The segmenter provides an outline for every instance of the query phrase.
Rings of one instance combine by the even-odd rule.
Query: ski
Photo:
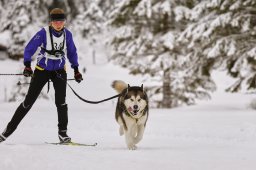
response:
[[[93,146],[91,147],[97,146],[97,143],[90,144],[80,143],[74,142],[62,143],[58,142],[54,143],[53,141],[53,143],[49,142],[44,142],[47,144],[55,145],[59,145],[74,146]]]

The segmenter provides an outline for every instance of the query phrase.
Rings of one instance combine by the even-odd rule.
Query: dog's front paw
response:
[[[137,148],[137,146],[135,145],[132,145],[128,146],[128,149],[131,150],[136,150]]]

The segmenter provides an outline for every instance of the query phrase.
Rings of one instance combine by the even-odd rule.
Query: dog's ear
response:
[[[130,85],[128,84],[126,92],[126,95],[129,91]]]

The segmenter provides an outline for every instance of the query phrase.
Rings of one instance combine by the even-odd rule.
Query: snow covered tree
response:
[[[68,19],[77,15],[77,4],[70,0],[54,0],[50,1],[44,0],[25,0],[27,1],[19,0],[2,0],[0,3],[0,15],[1,13],[0,23],[2,27],[0,29],[0,33],[5,33],[5,35],[9,35],[9,41],[4,43],[0,43],[0,45],[5,46],[10,57],[10,58],[17,59],[22,58],[24,48],[27,42],[35,32],[35,30],[39,30],[39,28],[44,26],[48,24],[49,20],[49,11],[53,8],[59,7],[64,9],[68,15]]]
[[[107,0],[109,1],[102,0],[82,0],[77,4],[79,4],[78,13],[79,13],[74,19],[72,23],[72,29],[76,37],[80,37],[82,39],[86,39],[86,42],[90,47],[91,52],[92,56],[92,60],[95,65],[96,61],[96,53],[98,48],[104,47],[106,36],[108,35],[108,32],[105,25],[109,12],[113,5],[116,0]]]
[[[9,32],[9,41],[11,41],[7,44],[7,51],[10,57],[10,58],[17,59],[23,57],[23,51],[25,44],[29,38],[31,38],[31,34],[32,30],[36,30],[41,24],[42,26],[42,21],[45,21],[48,17],[48,13],[47,8],[43,8],[46,6],[46,0],[28,0],[24,1],[6,0],[2,0],[2,4],[0,24],[1,24],[0,32]]]
[[[116,29],[115,35],[112,41],[112,45],[114,52],[111,59],[122,66],[129,69],[132,74],[141,74],[147,77],[150,82],[155,82],[149,90],[151,94],[157,98],[158,107],[174,107],[184,103],[189,104],[195,103],[194,98],[209,96],[206,90],[214,89],[214,85],[209,83],[206,86],[205,79],[212,83],[209,79],[198,75],[198,70],[194,69],[194,60],[190,60],[196,58],[191,55],[187,55],[187,48],[181,43],[176,40],[182,32],[191,21],[188,20],[190,9],[198,2],[185,0],[181,1],[165,0],[126,0],[119,2],[116,8],[111,15],[111,23]],[[159,100],[159,93],[161,98]]]
[[[100,0],[92,1],[82,1],[79,8],[79,13],[72,24],[76,26],[73,29],[79,32],[80,32],[81,35],[86,38],[90,37],[95,34],[100,33],[102,30],[102,25],[105,18],[102,10],[99,5],[99,3],[102,1]]]
[[[188,48],[191,49],[191,55],[197,55],[199,60],[205,65],[203,70],[208,74],[212,69],[219,68],[226,70],[228,74],[238,80],[227,90],[233,92],[239,91],[243,87],[250,89],[256,89],[256,66],[255,68],[256,61],[256,49],[255,45],[256,41],[256,29],[255,25],[256,21],[256,0],[205,0],[196,5],[191,11],[191,17],[189,18],[193,23],[188,26],[179,39],[184,42],[186,38]]]
[[[48,2],[47,0],[25,0],[27,1],[19,0],[0,0],[0,16],[1,14],[0,23],[1,25],[0,30],[0,34],[5,36],[0,37],[1,42],[0,43],[0,51],[7,51],[9,57],[13,59],[18,59],[23,57],[24,48],[29,39],[33,36],[40,27],[47,25],[49,13],[48,9],[52,2]],[[18,86],[15,84],[12,88],[11,92],[10,96],[9,101],[15,101],[26,94],[27,89],[23,86]],[[26,83],[27,83],[28,79],[23,77],[16,80]],[[46,98],[44,93],[42,92],[42,97]],[[19,73],[20,72],[23,68],[19,69]]]

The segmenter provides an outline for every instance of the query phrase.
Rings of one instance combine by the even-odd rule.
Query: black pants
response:
[[[67,130],[68,118],[68,114],[67,112],[68,110],[66,102],[66,83],[67,75],[65,69],[54,71],[41,70],[35,69],[35,71],[33,77],[32,77],[29,89],[24,101],[21,103],[15,112],[11,120],[8,124],[7,127],[3,133],[4,136],[7,137],[11,135],[15,130],[21,121],[25,116],[31,108],[38,97],[42,89],[46,83],[50,80],[52,81],[54,89],[55,89],[55,103],[57,108],[58,118],[58,125],[59,131]]]

